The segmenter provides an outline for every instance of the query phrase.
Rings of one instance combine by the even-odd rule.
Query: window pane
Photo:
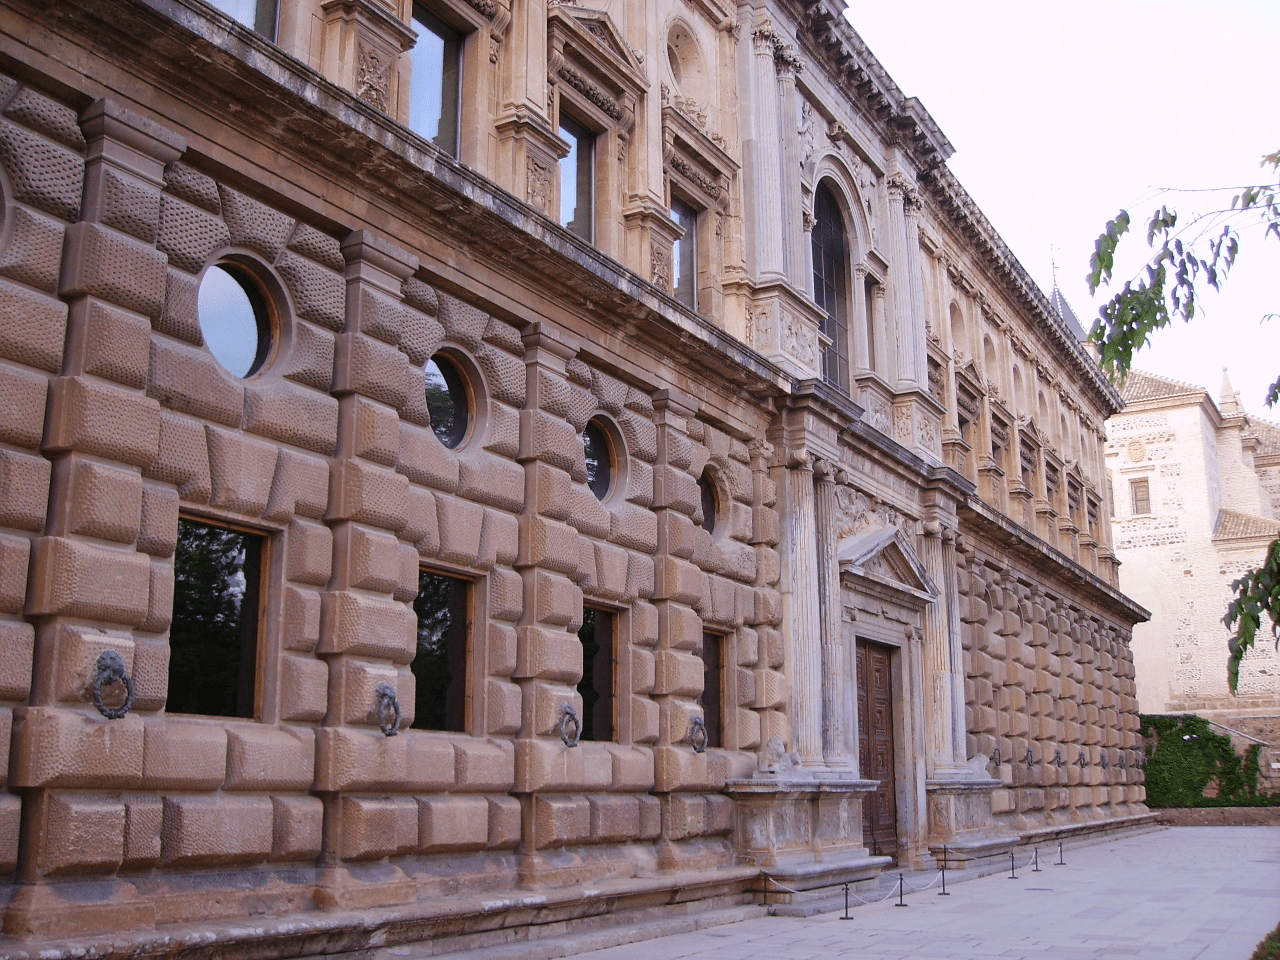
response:
[[[811,235],[814,299],[825,315],[820,331],[832,341],[823,350],[823,378],[844,391],[849,389],[847,270],[849,257],[843,217],[833,194],[825,182],[820,184],[815,194],[814,211],[815,224]]]
[[[604,500],[610,492],[612,477],[612,451],[607,435],[603,428],[594,421],[589,421],[584,431],[583,437],[584,445],[584,456],[587,475],[587,484],[598,500]]]
[[[697,244],[696,230],[697,224],[697,211],[682,201],[674,200],[672,204],[672,215],[685,233],[675,244],[673,250],[673,264],[675,272],[673,279],[673,293],[677,300],[692,309],[697,309],[696,294]]]
[[[455,364],[444,355],[436,354],[425,366],[425,385],[426,399],[432,429],[443,445],[451,449],[458,447],[465,440],[470,418],[470,396],[464,377]]]
[[[174,565],[173,618],[169,634],[170,649],[167,712],[232,717],[253,717],[255,712],[255,682],[263,544],[264,537],[180,518]]]
[[[593,239],[593,170],[594,134],[566,116],[561,122],[560,136],[570,144],[570,153],[560,161],[561,183],[561,223],[575,234],[588,241]]]
[[[583,703],[581,740],[607,741],[614,739],[613,720],[613,677],[614,615],[606,611],[584,607],[582,628],[577,633],[583,649],[583,676],[577,687]]]
[[[1131,480],[1132,514],[1147,514],[1151,512],[1148,480]]]
[[[414,729],[465,731],[466,713],[467,642],[469,632],[469,585],[467,581],[422,570],[414,608],[417,619],[417,652],[410,666],[416,682]]]
[[[198,315],[201,332],[206,345],[217,361],[233,375],[243,378],[257,372],[265,361],[271,346],[271,327],[265,297],[247,270],[232,263],[217,263],[207,270],[198,290]]]
[[[703,517],[701,527],[708,532],[714,532],[717,516],[718,505],[715,484],[705,470],[700,476],[698,482],[701,506]]]
[[[722,722],[722,648],[725,638],[715,634],[703,634],[702,658],[704,666],[704,688],[700,700],[707,732],[709,747],[723,747]]]
[[[275,0],[210,0],[214,6],[248,28],[252,29],[271,40],[275,40]]]
[[[421,3],[414,6],[414,26],[419,36],[411,51],[409,127],[415,132],[435,143],[451,155],[457,154],[457,136],[460,107],[461,35],[434,16]]]

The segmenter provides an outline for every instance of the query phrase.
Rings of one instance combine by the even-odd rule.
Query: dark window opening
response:
[[[673,249],[673,294],[678,301],[691,309],[697,309],[697,227],[698,211],[686,203],[678,199],[672,199],[672,216],[685,233],[675,242]]]
[[[704,633],[702,647],[702,657],[704,669],[704,688],[699,702],[702,707],[709,747],[723,747],[723,649],[726,639],[718,634]]]
[[[427,363],[425,369],[425,392],[432,430],[444,446],[451,449],[458,447],[465,439],[470,419],[471,400],[465,377],[454,362],[442,354],[436,354]]]
[[[584,455],[588,486],[597,499],[602,501],[608,497],[612,484],[612,450],[607,433],[601,425],[593,420],[586,425],[583,435]]]
[[[457,156],[460,111],[462,51],[463,35],[436,17],[421,3],[414,3],[413,25],[419,35],[410,52],[411,60],[409,125],[412,130],[435,144],[452,156]]]
[[[583,674],[577,688],[582,699],[583,709],[581,740],[608,741],[614,739],[614,636],[615,616],[612,612],[584,607],[582,626],[578,633],[583,655]]]
[[[717,520],[718,500],[715,484],[708,472],[704,470],[698,481],[702,519],[701,525],[703,529],[710,533],[714,532]]]
[[[411,728],[465,732],[466,724],[467,643],[470,632],[469,617],[470,584],[465,580],[424,570],[420,572],[419,589],[413,605],[417,620],[416,655],[410,666],[416,682],[414,721]]]
[[[1135,479],[1130,482],[1132,514],[1150,514],[1151,510],[1149,483],[1148,479]]]
[[[243,25],[253,30],[269,40],[275,41],[277,26],[277,7],[276,0],[210,0],[214,6]]]
[[[167,707],[168,713],[247,718],[255,716],[257,660],[265,537],[180,517],[174,564],[173,616],[169,636],[170,650]]]
[[[811,237],[813,268],[814,299],[825,315],[820,330],[831,341],[824,345],[822,355],[822,377],[828,382],[845,392],[849,390],[848,310],[847,278],[849,253],[843,218],[836,200],[829,186],[824,182],[817,187],[814,202],[814,225]]]
[[[560,136],[570,144],[570,152],[560,161],[561,183],[561,223],[574,234],[588,241],[593,241],[594,175],[594,156],[595,134],[568,116],[561,118]]]

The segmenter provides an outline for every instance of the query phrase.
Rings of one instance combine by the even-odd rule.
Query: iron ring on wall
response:
[[[559,734],[565,746],[571,748],[579,745],[582,729],[582,724],[573,706],[567,702],[561,704],[558,726]]]
[[[119,653],[114,650],[105,650],[96,661],[97,672],[92,688],[93,703],[103,717],[110,719],[120,719],[127,715],[133,705],[135,697],[135,689],[133,681],[126,671],[124,662]],[[102,695],[103,686],[117,682],[122,683],[126,691],[125,701],[119,707],[107,707]]]
[[[401,710],[396,691],[389,683],[383,682],[376,687],[376,698],[375,715],[380,729],[385,736],[390,737],[397,735],[401,718]]]
[[[709,737],[704,716],[696,715],[690,719],[688,739],[695,752],[700,754],[705,752],[709,743]]]

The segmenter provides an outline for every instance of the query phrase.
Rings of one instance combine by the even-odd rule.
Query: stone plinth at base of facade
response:
[[[961,869],[974,860],[1008,852],[1017,842],[1017,835],[993,826],[991,796],[993,790],[1002,786],[1001,781],[984,777],[927,780],[926,785],[933,836],[928,847],[936,861],[946,857],[949,869]]]

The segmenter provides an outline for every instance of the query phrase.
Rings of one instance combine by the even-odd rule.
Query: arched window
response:
[[[814,200],[814,225],[812,237],[813,283],[815,301],[825,314],[821,331],[831,341],[822,348],[822,377],[847,394],[850,386],[849,361],[849,310],[848,287],[849,249],[843,215],[828,182],[818,184]]]

